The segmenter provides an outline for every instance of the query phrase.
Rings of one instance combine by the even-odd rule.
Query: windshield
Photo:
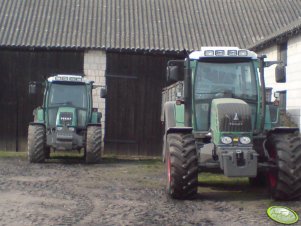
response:
[[[242,99],[255,107],[257,99],[257,91],[256,78],[252,61],[248,62],[198,62],[195,77],[194,99],[195,101],[196,125],[198,130],[209,130],[209,112],[212,99],[225,97]]]
[[[74,84],[70,85],[66,84],[59,84],[53,83],[50,88],[48,100],[49,107],[68,106],[70,106],[78,108],[87,108],[87,95],[86,86],[82,84]]]

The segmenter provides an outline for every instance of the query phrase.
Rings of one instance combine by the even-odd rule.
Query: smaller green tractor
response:
[[[95,82],[90,81],[83,77],[78,75],[58,75],[60,74],[48,78],[45,82],[30,82],[29,87],[29,94],[37,94],[37,86],[44,87],[44,92],[43,103],[41,107],[37,107],[33,112],[34,117],[34,121],[29,124],[28,131],[28,157],[30,162],[35,163],[43,163],[45,159],[50,158],[50,151],[56,151],[75,150],[79,151],[84,148],[85,163],[97,163],[101,161],[102,140],[101,113],[97,111],[97,108],[93,108],[92,99],[92,90],[101,86],[92,84]],[[101,93],[105,96],[105,89],[101,89]]]

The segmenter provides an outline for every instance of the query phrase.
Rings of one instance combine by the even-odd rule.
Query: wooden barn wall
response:
[[[167,61],[172,58],[168,56],[160,56],[137,54],[107,53],[107,69],[106,78],[108,91],[108,95],[106,101],[105,152],[116,154],[133,155],[141,155],[156,156],[161,155],[162,150],[162,127],[160,119],[161,111],[161,92],[166,80],[165,74]]]
[[[28,51],[6,50],[0,50],[0,109],[0,150],[6,150],[27,151],[27,133],[28,123],[34,119],[32,115],[33,109],[42,104],[42,89],[40,95],[30,96],[28,94],[28,85],[29,81],[42,81],[51,74],[58,73],[83,73],[83,65],[84,53],[81,51],[64,51],[60,50],[56,51]]]

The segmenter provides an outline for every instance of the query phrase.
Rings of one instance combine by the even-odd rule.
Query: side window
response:
[[[281,111],[285,111],[286,109],[286,90],[284,91],[279,91],[279,108]]]
[[[278,57],[277,55],[278,60],[284,61],[283,62],[286,67],[287,65],[287,42],[285,42],[278,45]]]
[[[274,88],[270,87],[266,87],[266,100],[268,103],[272,102],[272,89]]]

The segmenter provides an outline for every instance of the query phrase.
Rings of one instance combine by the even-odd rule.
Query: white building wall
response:
[[[286,83],[275,83],[275,65],[265,69],[266,85],[268,87],[273,87],[273,92],[278,91],[282,91],[287,90],[287,97],[286,102],[287,106],[287,110],[290,114],[294,122],[301,128],[301,113],[300,115],[301,107],[301,35],[288,39],[287,50],[287,54]],[[268,56],[267,60],[277,60],[277,45],[268,48],[256,53],[261,54],[265,54]]]
[[[105,86],[106,84],[105,76],[106,64],[106,53],[103,51],[94,50],[90,50],[85,52],[84,59],[84,75],[85,73],[87,79],[94,81],[96,85],[97,84]],[[105,99],[101,98],[100,97],[100,88],[98,88],[93,90],[92,95],[93,93],[93,106],[94,108],[98,108],[98,111],[102,113],[102,120],[101,118],[103,137],[104,137],[105,115]]]

